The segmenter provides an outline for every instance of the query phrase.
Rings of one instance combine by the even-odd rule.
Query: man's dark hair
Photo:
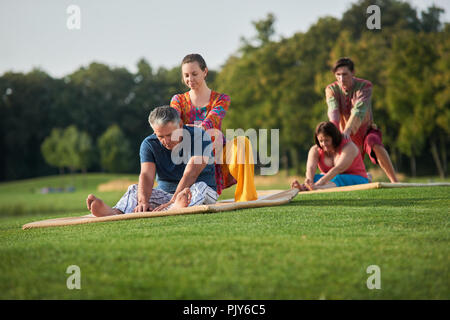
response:
[[[321,148],[320,144],[317,137],[320,134],[331,137],[333,146],[336,150],[338,148],[342,141],[342,135],[337,127],[331,122],[322,122],[317,125],[317,126],[315,130],[315,142],[318,147]]]
[[[344,57],[345,58],[340,58],[334,65],[332,69],[333,73],[335,73],[338,68],[343,67],[347,67],[352,73],[354,70],[354,64],[352,60],[350,58]]]

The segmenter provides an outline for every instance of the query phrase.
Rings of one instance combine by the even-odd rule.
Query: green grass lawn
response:
[[[52,228],[21,230],[22,225],[32,221],[50,218],[86,214],[84,199],[92,191],[113,205],[123,192],[96,192],[96,185],[118,175],[87,175],[83,184],[76,176],[75,193],[42,195],[35,192],[37,188],[48,185],[52,177],[0,184],[0,299],[450,299],[450,268],[449,223],[450,187],[389,189],[317,194],[301,194],[285,206],[240,210],[229,212],[153,218]],[[381,272],[381,290],[369,290],[365,284],[369,276],[365,271],[369,265],[379,265]],[[68,290],[66,268],[71,265],[78,265],[81,270],[81,290]],[[232,195],[231,191],[223,197]]]

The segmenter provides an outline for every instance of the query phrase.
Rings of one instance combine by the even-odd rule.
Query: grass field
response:
[[[242,210],[219,213],[165,217],[21,231],[22,224],[41,219],[87,214],[84,201],[87,194],[93,192],[113,205],[123,192],[97,192],[97,185],[119,177],[103,174],[90,174],[85,177],[76,175],[71,182],[77,190],[71,193],[39,194],[36,190],[48,186],[55,186],[60,183],[58,176],[0,184],[0,299],[450,299],[450,241],[449,225],[450,187],[390,189],[335,193],[298,195],[292,202],[284,206]],[[72,264],[81,268],[81,290],[69,290],[65,284],[69,275],[65,271]],[[366,270],[369,265],[378,265],[381,271],[381,290],[368,290],[366,283],[369,275]],[[264,188],[286,188],[287,184],[270,185]],[[135,180],[137,176],[119,176]],[[222,197],[232,197],[232,190]]]

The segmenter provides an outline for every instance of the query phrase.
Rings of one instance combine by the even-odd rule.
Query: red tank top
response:
[[[349,168],[345,169],[347,170],[341,173],[345,174],[349,174],[358,175],[363,177],[368,178],[365,166],[360,152],[358,154],[353,161]],[[318,148],[319,155],[319,159],[318,166],[322,173],[326,173],[333,168],[325,164],[324,157],[325,157],[323,149]],[[341,143],[337,149],[337,153],[340,155],[344,146],[351,141],[348,139],[342,139]]]

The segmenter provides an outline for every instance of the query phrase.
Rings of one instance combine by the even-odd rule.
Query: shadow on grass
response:
[[[449,200],[445,198],[415,198],[393,199],[354,199],[348,198],[346,199],[337,199],[333,200],[329,199],[305,200],[298,199],[290,203],[290,205],[299,206],[309,206],[332,207],[363,207],[367,208],[370,207],[406,207],[425,206],[429,205],[429,201],[437,202]]]

